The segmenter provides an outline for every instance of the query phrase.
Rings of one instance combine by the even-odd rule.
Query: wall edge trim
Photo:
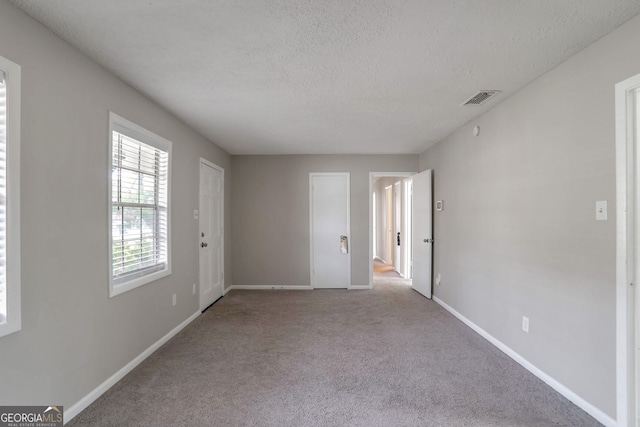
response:
[[[234,290],[313,290],[312,286],[306,285],[233,285],[226,289],[225,293]]]

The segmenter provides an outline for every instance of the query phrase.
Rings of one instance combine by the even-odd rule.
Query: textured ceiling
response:
[[[227,0],[9,0],[46,26],[232,154],[262,154],[419,153],[572,55],[639,13],[639,0],[351,0]],[[504,92],[480,107],[459,106],[479,89],[498,89]]]

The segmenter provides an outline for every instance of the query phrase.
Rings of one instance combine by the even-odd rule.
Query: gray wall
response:
[[[310,285],[309,256],[309,172],[351,172],[351,223],[352,285],[369,285],[369,172],[412,172],[418,169],[418,155],[385,156],[347,155],[315,156],[232,156],[232,209],[234,216],[232,220],[232,268],[234,285],[277,285],[306,286]]]
[[[434,168],[435,200],[444,200],[444,211],[435,213],[435,274],[442,273],[442,284],[435,288],[435,295],[537,366],[610,416],[615,418],[615,233],[614,84],[640,72],[638,45],[640,38],[640,18],[635,18],[425,152],[420,157],[420,169]],[[595,221],[596,200],[608,200],[609,221]],[[522,315],[530,317],[530,333],[521,332]],[[472,137],[472,127],[481,126],[480,136]]]
[[[230,156],[80,53],[23,13],[2,0],[0,4],[0,54],[22,66],[22,205],[22,331],[0,338],[0,404],[46,404],[54,401],[67,407],[75,403],[153,343],[198,310],[197,296],[191,294],[191,285],[198,282],[198,228],[192,212],[198,205],[198,163],[200,155],[230,171]],[[172,218],[173,272],[170,276],[110,299],[108,295],[109,252],[107,239],[108,115],[109,109],[166,138],[173,141]],[[177,306],[172,308],[170,296],[177,292]],[[230,270],[231,260],[227,249],[226,266]],[[230,203],[226,203],[226,216],[230,219]]]

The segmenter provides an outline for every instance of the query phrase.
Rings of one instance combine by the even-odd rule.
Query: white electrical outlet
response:
[[[525,316],[523,316],[522,319],[522,330],[527,333],[529,332],[529,318]]]
[[[436,285],[440,285],[441,283],[441,275],[439,272],[436,277],[435,282]]]
[[[175,293],[174,293],[172,297],[172,304],[174,307],[177,303],[177,297]]]
[[[196,286],[195,282],[192,286],[192,294],[195,295],[196,293]]]

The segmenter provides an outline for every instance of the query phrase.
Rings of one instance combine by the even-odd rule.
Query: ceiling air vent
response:
[[[482,90],[473,95],[472,97],[465,101],[462,105],[463,106],[476,105],[480,105],[484,103],[501,92],[502,91],[496,90]]]

